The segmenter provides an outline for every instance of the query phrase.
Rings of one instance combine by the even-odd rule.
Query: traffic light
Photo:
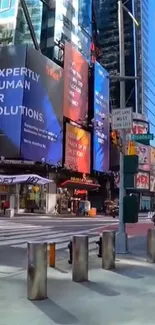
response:
[[[110,135],[111,141],[113,144],[117,145],[118,143],[118,142],[119,137],[118,136],[117,131],[111,131]]]

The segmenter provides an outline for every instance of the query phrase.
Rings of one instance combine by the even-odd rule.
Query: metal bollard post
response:
[[[49,266],[54,268],[55,266],[56,254],[55,247],[56,249],[55,244],[56,243],[50,243],[49,248]]]
[[[73,257],[72,276],[72,280],[76,282],[79,282],[88,281],[88,236],[84,235],[80,235],[78,236],[73,236],[73,242],[72,240],[73,250]]]
[[[28,248],[28,256],[27,275],[27,298],[30,300],[42,300],[47,298],[47,243],[31,242],[32,243],[28,243],[27,250]]]
[[[69,253],[69,258],[68,263],[71,264],[72,264],[72,254],[73,256],[72,251],[72,241],[70,241],[68,245]]]
[[[102,248],[103,246],[102,253],[102,268],[106,270],[114,269],[115,267],[115,232],[113,231],[104,231],[102,235]]]
[[[155,263],[155,228],[151,229],[149,229],[147,235],[147,261],[151,263]]]

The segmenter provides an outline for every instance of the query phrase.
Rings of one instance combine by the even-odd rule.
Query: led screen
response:
[[[73,121],[80,123],[86,119],[88,111],[88,64],[84,57],[75,48],[74,49],[70,43],[66,42],[65,45],[64,69],[64,116],[68,118]]]
[[[83,173],[90,173],[90,133],[80,128],[74,126],[68,123],[66,125],[66,136],[65,157],[65,164],[68,169],[74,170]]]
[[[0,138],[1,144],[0,155],[11,158],[20,156],[25,159],[37,161],[43,161],[54,165],[61,164],[62,160],[62,114],[63,92],[63,70],[53,62],[48,59],[35,50],[24,46],[3,48],[0,53],[0,96],[1,100],[0,104],[0,128],[2,136]]]
[[[109,81],[107,72],[100,64],[96,62],[94,66],[94,126],[93,161],[93,169],[97,171],[103,172],[107,172],[109,168]]]

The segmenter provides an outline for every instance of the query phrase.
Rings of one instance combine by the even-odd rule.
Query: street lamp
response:
[[[119,41],[119,49],[120,71],[120,109],[124,110],[126,105],[125,94],[125,61],[124,40],[124,27],[123,10],[125,10],[129,15],[132,19],[134,23],[138,26],[139,24],[127,8],[122,4],[122,0],[118,0],[118,19]],[[128,251],[127,242],[127,237],[125,229],[125,226],[123,218],[123,199],[125,194],[124,183],[124,157],[123,152],[120,152],[120,178],[119,199],[119,223],[118,232],[116,238],[116,249],[117,253],[125,253]],[[122,138],[122,142],[124,145],[125,141],[125,132],[124,130],[120,130],[120,137]]]

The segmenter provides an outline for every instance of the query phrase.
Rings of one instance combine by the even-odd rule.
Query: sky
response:
[[[149,55],[148,53],[149,59],[148,66],[149,64],[148,78],[149,76],[148,86],[149,88],[147,96],[148,96],[150,100],[149,100],[147,105],[149,109],[148,112],[148,117],[150,124],[150,133],[153,133],[155,136],[155,0],[148,0],[149,4]],[[155,139],[154,139],[151,144],[151,145],[155,146]],[[144,0],[140,0],[142,1]]]

